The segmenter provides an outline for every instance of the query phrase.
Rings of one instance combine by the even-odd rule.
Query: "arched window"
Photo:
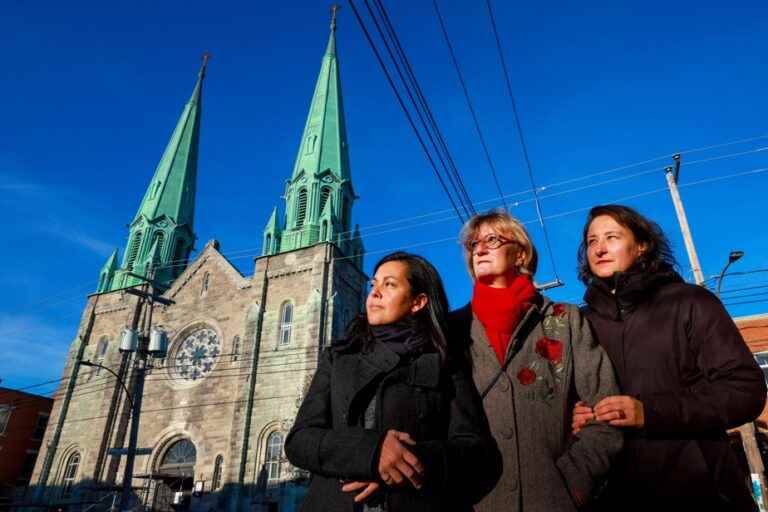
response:
[[[279,338],[279,345],[286,345],[290,343],[292,331],[293,307],[292,303],[289,301],[285,301],[282,306],[280,313]]]
[[[324,241],[327,239],[328,233],[328,225],[327,221],[323,221],[321,227],[320,241]]]
[[[77,478],[81,457],[78,451],[70,455],[67,460],[65,466],[61,484],[62,492],[61,497],[64,499],[71,497],[73,485]]]
[[[127,270],[129,271],[133,270],[133,266],[138,255],[140,247],[142,234],[141,231],[137,231],[134,235],[130,248],[128,255],[127,266]]]
[[[236,335],[233,339],[232,348],[232,357],[231,359],[233,362],[238,360],[240,352],[240,337]]]
[[[296,224],[297,227],[302,227],[304,223],[306,217],[307,199],[307,193],[306,189],[303,189],[299,192],[297,205]]]
[[[105,358],[109,343],[109,338],[106,336],[102,336],[97,344],[96,349],[94,356],[95,362],[101,364]],[[92,368],[97,376],[100,374],[101,366],[97,366]]]
[[[283,446],[283,437],[281,433],[277,432],[272,432],[267,439],[265,465],[267,480],[268,485],[277,483],[281,475],[281,462]]]
[[[267,234],[263,253],[266,254],[270,254],[272,251],[272,236],[271,234]]]
[[[218,455],[215,460],[213,476],[212,477],[211,490],[217,490],[221,485],[221,480],[223,461],[223,455]]]
[[[181,439],[173,444],[165,453],[160,464],[158,472],[165,474],[182,477],[190,477],[194,476],[194,466],[196,462],[196,449],[193,443],[188,439]]]
[[[186,259],[185,242],[183,238],[178,238],[176,241],[173,257],[172,263],[175,275],[179,275],[183,270],[186,265]]]
[[[320,198],[319,213],[322,215],[331,193],[331,189],[328,187],[324,187],[321,189]]]
[[[307,137],[305,147],[306,145],[305,155],[309,155],[313,153],[315,149],[317,139],[317,135],[311,135]]]
[[[156,243],[158,247],[158,254],[161,255],[162,253],[165,236],[165,234],[163,231],[159,231],[155,233],[153,241],[153,246],[155,242]]]
[[[203,277],[203,279],[201,289],[201,295],[203,295],[208,291],[210,283],[210,272],[206,272]]]

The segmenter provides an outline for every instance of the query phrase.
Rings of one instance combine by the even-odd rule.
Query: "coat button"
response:
[[[510,390],[510,385],[508,379],[502,376],[499,385],[500,390],[505,393]]]
[[[510,439],[514,438],[515,434],[514,428],[512,427],[508,427],[503,430],[502,435],[505,439]]]

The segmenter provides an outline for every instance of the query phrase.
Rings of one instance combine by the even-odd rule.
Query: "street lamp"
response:
[[[745,252],[737,250],[729,252],[729,261],[722,270],[718,278],[718,283],[716,293],[719,299],[721,293],[721,288],[722,282],[726,272],[730,265],[742,258]]]
[[[103,369],[107,371],[113,375],[117,380],[120,384],[125,392],[128,399],[131,405],[131,412],[133,409],[133,401],[132,397],[125,384],[118,374],[117,374],[111,369],[98,363],[91,362],[91,361],[86,360],[80,362],[81,365],[91,367],[95,367]]]

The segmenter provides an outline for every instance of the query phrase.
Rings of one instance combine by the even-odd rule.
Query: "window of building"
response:
[[[196,449],[193,443],[188,439],[181,439],[173,444],[165,453],[160,464],[159,472],[179,477],[194,477],[194,468],[196,461]]]
[[[165,237],[165,233],[161,231],[159,231],[155,233],[154,237],[153,244],[156,243],[158,247],[158,254],[162,254],[163,246]]]
[[[69,456],[65,465],[63,476],[61,484],[62,490],[62,498],[66,499],[72,496],[72,489],[77,476],[81,458],[79,452],[75,452]]]
[[[37,440],[41,440],[44,436],[47,426],[49,418],[49,414],[45,413],[38,413],[36,424],[32,435],[32,439]]]
[[[283,437],[281,433],[277,432],[272,432],[267,439],[265,463],[268,485],[277,483],[281,474],[281,461],[283,446]]]
[[[240,337],[236,335],[233,339],[232,348],[232,359],[231,359],[233,362],[238,360],[239,359],[240,349]]]
[[[321,241],[325,241],[327,239],[328,233],[328,225],[327,221],[323,221],[321,225],[321,229],[320,238]]]
[[[321,189],[320,200],[320,206],[319,210],[320,214],[323,214],[326,204],[329,198],[331,193],[331,189],[328,187],[324,187]]]
[[[299,193],[297,205],[296,226],[298,227],[302,227],[304,223],[306,217],[307,199],[307,193],[306,189],[302,189]]]
[[[763,352],[759,352],[754,354],[754,356],[759,365],[762,370],[767,383],[768,383],[768,350]]]
[[[203,277],[202,285],[201,290],[201,295],[203,295],[208,291],[210,283],[210,272],[206,272]]]
[[[177,276],[180,275],[186,265],[187,254],[186,254],[184,238],[177,238],[172,263],[174,272],[172,273]]]
[[[290,343],[292,331],[293,305],[290,301],[287,301],[282,304],[280,315],[279,336],[279,345],[286,345]]]
[[[0,404],[0,434],[4,434],[6,430],[10,418],[11,412],[11,404]]]
[[[133,270],[133,267],[138,255],[141,242],[141,238],[142,234],[141,231],[137,231],[134,235],[130,248],[127,263],[127,270],[129,271]]]
[[[214,466],[214,470],[212,478],[211,489],[216,491],[221,485],[221,480],[223,461],[223,456],[219,454],[216,458]]]

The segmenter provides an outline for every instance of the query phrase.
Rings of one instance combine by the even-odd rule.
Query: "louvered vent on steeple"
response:
[[[306,218],[307,202],[307,193],[306,189],[302,189],[299,193],[297,208],[297,216],[296,227],[302,227]]]

